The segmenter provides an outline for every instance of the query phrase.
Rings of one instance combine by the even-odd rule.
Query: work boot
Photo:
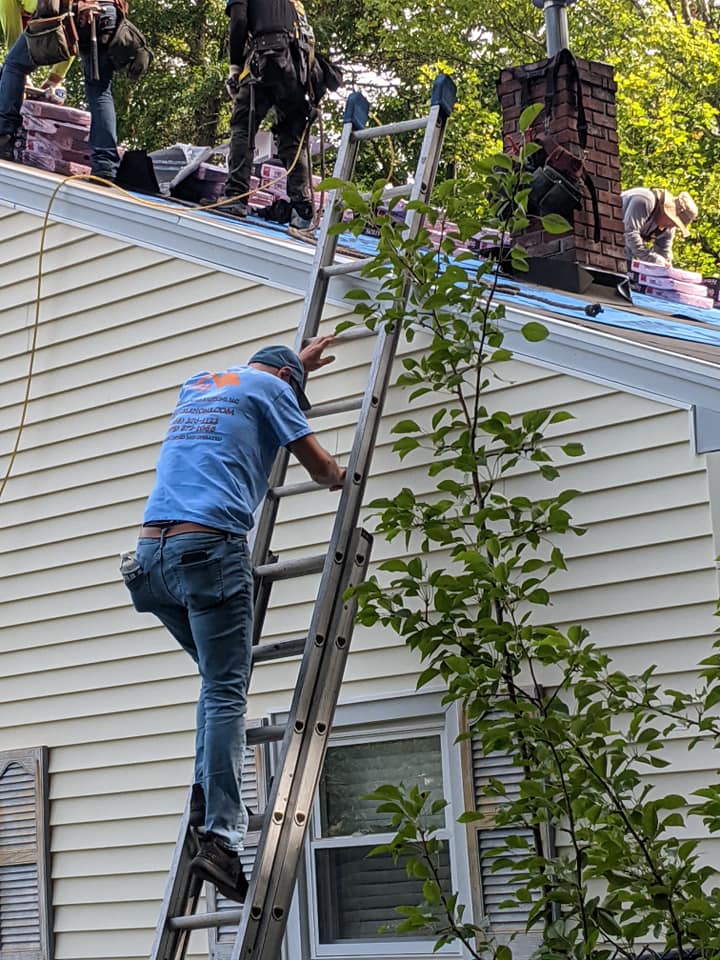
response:
[[[0,134],[0,160],[14,161],[15,136],[11,134]]]
[[[197,828],[203,827],[205,822],[206,808],[204,790],[202,784],[198,783],[194,783],[192,787],[190,803],[189,826]]]
[[[248,216],[248,204],[238,201],[236,202],[228,203],[215,208],[215,212],[228,217],[244,219]]]
[[[297,229],[308,229],[312,223],[313,214],[312,203],[309,201],[298,201],[294,200],[292,203],[292,209],[290,219],[290,225]]]
[[[238,854],[227,847],[218,835],[211,832],[199,835],[200,850],[189,866],[192,872],[206,882],[213,883],[224,897],[243,904],[248,891],[248,883],[244,875],[242,865]]]

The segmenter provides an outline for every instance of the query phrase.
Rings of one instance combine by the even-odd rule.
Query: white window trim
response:
[[[457,705],[442,705],[442,691],[420,693],[410,691],[374,701],[361,700],[338,705],[330,739],[332,747],[367,741],[375,735],[380,739],[395,739],[400,736],[440,735],[444,791],[448,805],[446,809],[446,826],[440,835],[449,842],[452,888],[459,893],[459,902],[466,905],[465,921],[472,922],[472,901],[466,830],[456,819],[465,808],[460,746],[454,742],[460,730],[460,712]],[[422,960],[434,956],[451,958],[469,956],[461,944],[453,944],[434,952],[434,940],[394,940],[319,944],[312,849],[316,842],[318,799],[310,835],[306,840],[304,862],[289,917],[283,952],[283,960],[340,960],[372,956],[374,960]],[[322,847],[368,845],[367,835],[340,839],[322,838]],[[380,835],[373,835],[371,843],[382,842]],[[282,722],[283,715],[277,715],[273,722]]]

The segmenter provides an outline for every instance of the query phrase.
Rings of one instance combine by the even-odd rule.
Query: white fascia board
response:
[[[300,294],[305,292],[316,248],[279,233],[275,237],[244,225],[209,217],[186,208],[131,202],[110,190],[75,181],[61,187],[52,203],[51,220],[142,246],[226,272]],[[619,334],[577,326],[544,310],[536,313],[526,307],[519,309],[506,301],[506,345],[520,359],[681,407],[720,411],[720,366],[625,339]],[[43,217],[58,182],[56,175],[0,161],[0,204]],[[350,274],[331,279],[327,301],[341,305],[346,291],[361,285],[372,294],[379,286]],[[550,332],[546,340],[531,344],[520,334],[521,327],[532,318],[544,324]]]
[[[501,324],[505,333],[505,345],[518,358],[571,375],[687,409],[695,407],[720,411],[720,365],[658,348],[650,345],[624,339],[620,334],[576,325],[561,318],[549,317],[545,312],[534,314],[525,308],[519,310],[506,303],[506,315]],[[522,336],[521,329],[530,319],[544,324],[550,334],[544,341],[530,343]]]
[[[50,220],[136,244],[226,272],[295,292],[304,291],[314,249],[279,233],[277,238],[259,233],[241,223],[225,222],[180,206],[157,204],[133,196],[133,202],[112,190],[75,180],[61,187],[52,203]],[[0,162],[0,203],[21,211],[44,217],[58,181],[56,176],[42,171]]]

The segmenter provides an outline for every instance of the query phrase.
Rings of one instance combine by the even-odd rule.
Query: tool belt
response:
[[[28,54],[35,67],[54,65],[69,60],[78,53],[78,36],[73,17],[69,9],[62,10],[58,9],[56,14],[41,17],[36,15],[31,18],[25,30]]]
[[[148,45],[143,34],[126,16],[119,23],[107,47],[108,56],[115,70],[119,72],[124,72],[130,80],[135,81],[140,79],[148,70],[154,58],[154,54]]]
[[[271,32],[254,34],[252,40],[253,53],[265,53],[285,49],[289,47],[292,39],[291,35],[285,31],[280,31],[276,32]]]

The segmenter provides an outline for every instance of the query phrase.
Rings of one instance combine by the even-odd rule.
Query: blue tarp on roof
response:
[[[572,294],[523,282],[515,277],[502,280],[502,288],[496,296],[508,306],[523,306],[533,310],[541,310],[569,320],[577,320],[664,337],[720,347],[720,309],[707,310],[633,292],[633,303],[625,306],[620,302],[601,302],[602,311],[594,316],[587,315],[585,308],[593,301]],[[345,233],[338,238],[339,245],[360,255],[371,257],[377,252],[377,240],[370,236]],[[288,233],[281,225],[270,227],[266,221],[250,216],[243,223],[264,236]],[[477,269],[480,260],[463,260],[458,264],[470,273]],[[209,210],[207,216],[217,216]]]

